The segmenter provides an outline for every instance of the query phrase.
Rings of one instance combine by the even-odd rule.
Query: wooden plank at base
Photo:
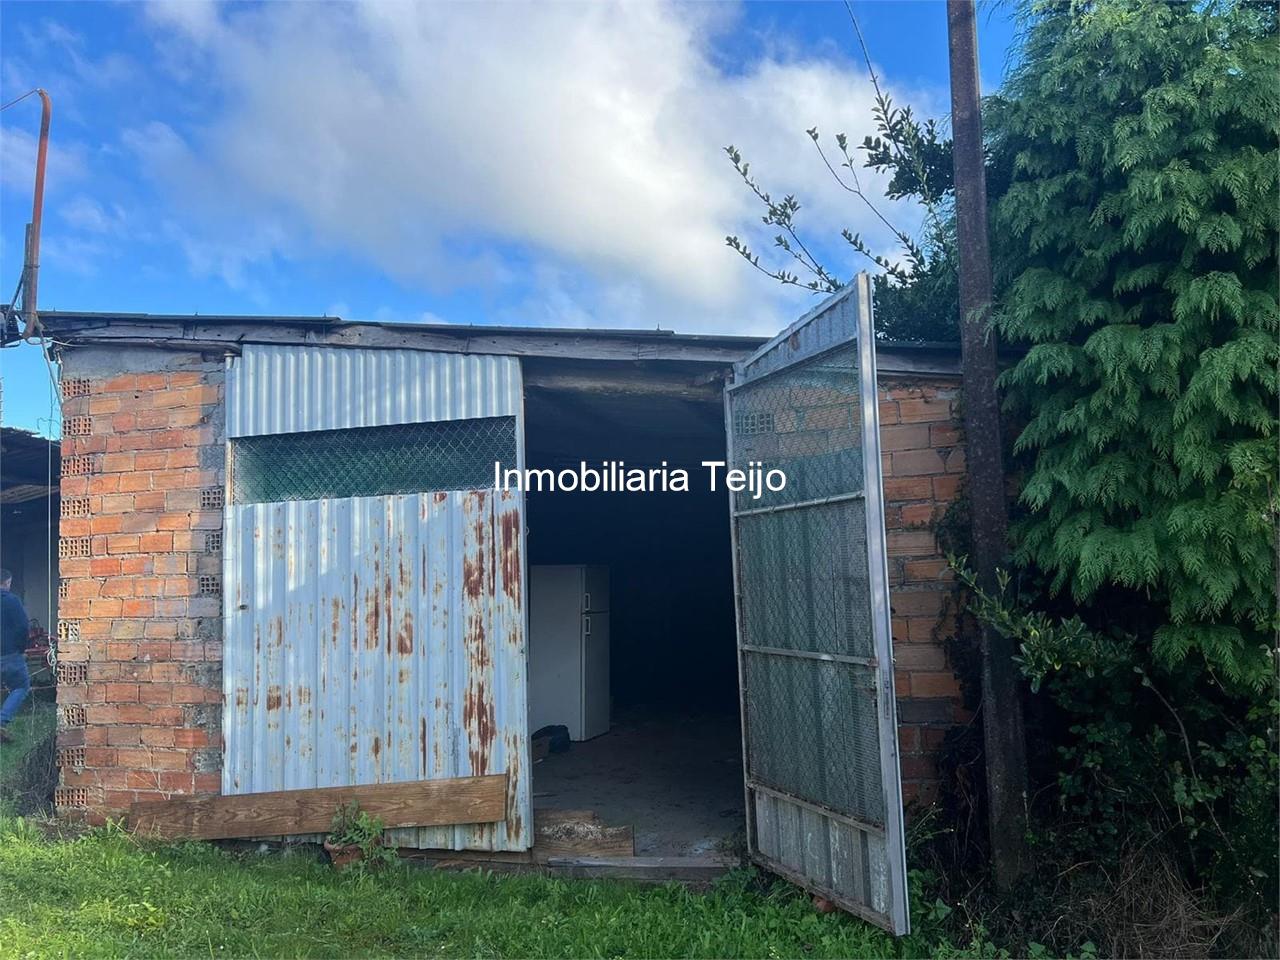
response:
[[[556,873],[569,877],[597,879],[601,878],[634,880],[644,882],[665,882],[670,881],[693,882],[714,880],[741,864],[737,858],[714,855],[694,856],[568,857],[554,857],[547,860],[545,866]]]
[[[595,812],[551,809],[534,809],[534,845],[532,851],[534,862],[543,863],[553,857],[629,857],[635,855],[633,827],[629,825],[612,827],[604,825]]]
[[[409,827],[498,822],[506,818],[508,779],[506,774],[433,780],[203,797],[188,797],[133,803],[130,812],[130,827],[134,832],[163,838],[224,839],[328,832],[337,807],[356,802],[362,811],[381,819],[387,829]]]

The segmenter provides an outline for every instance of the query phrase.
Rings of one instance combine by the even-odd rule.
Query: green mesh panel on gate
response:
[[[885,820],[877,689],[878,675],[873,637],[873,601],[868,565],[861,395],[856,345],[851,344],[740,385],[730,395],[733,466],[744,468],[755,461],[787,473],[787,488],[758,497],[747,491],[734,494],[743,700],[746,726],[747,776],[754,782],[879,827]]]
[[[515,417],[494,417],[244,437],[232,439],[232,497],[235,502],[250,503],[354,497],[493,487],[495,460],[514,469],[516,462]]]
[[[786,489],[757,497],[746,491],[735,494],[735,508],[744,510],[819,499],[861,491],[863,485],[862,412],[855,352],[852,348],[796,364],[794,368],[749,384],[732,394],[733,466],[745,469],[752,462],[762,463],[764,469],[780,468],[787,476]]]

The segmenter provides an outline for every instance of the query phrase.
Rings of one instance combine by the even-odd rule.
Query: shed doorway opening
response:
[[[593,812],[606,827],[632,827],[637,856],[700,857],[731,852],[744,825],[738,688],[728,498],[722,487],[712,492],[701,461],[725,459],[725,432],[721,384],[708,364],[526,361],[525,430],[527,467],[560,470],[612,461],[632,467],[688,470],[689,492],[527,492],[530,633],[529,658],[530,734],[549,726],[565,726],[572,739],[551,738],[549,753],[535,744],[533,806],[536,811]]]

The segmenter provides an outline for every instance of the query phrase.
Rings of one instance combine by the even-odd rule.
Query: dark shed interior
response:
[[[682,467],[689,472],[689,492],[622,493],[532,492],[527,497],[529,564],[602,564],[610,568],[610,685],[612,724],[608,733],[537,763],[534,776],[535,806],[594,809],[608,823],[635,825],[637,853],[696,854],[713,852],[742,823],[740,745],[728,499],[722,488],[712,493],[702,461],[726,458],[721,382],[708,364],[525,361],[526,462],[528,467],[562,469],[613,460],[631,467]]]

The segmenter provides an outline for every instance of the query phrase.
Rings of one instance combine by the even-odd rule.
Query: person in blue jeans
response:
[[[12,575],[9,570],[0,568],[0,682],[10,691],[0,707],[0,742],[8,741],[8,736],[4,729],[14,718],[30,692],[31,682],[25,655],[29,636],[30,622],[21,600],[11,592]]]

